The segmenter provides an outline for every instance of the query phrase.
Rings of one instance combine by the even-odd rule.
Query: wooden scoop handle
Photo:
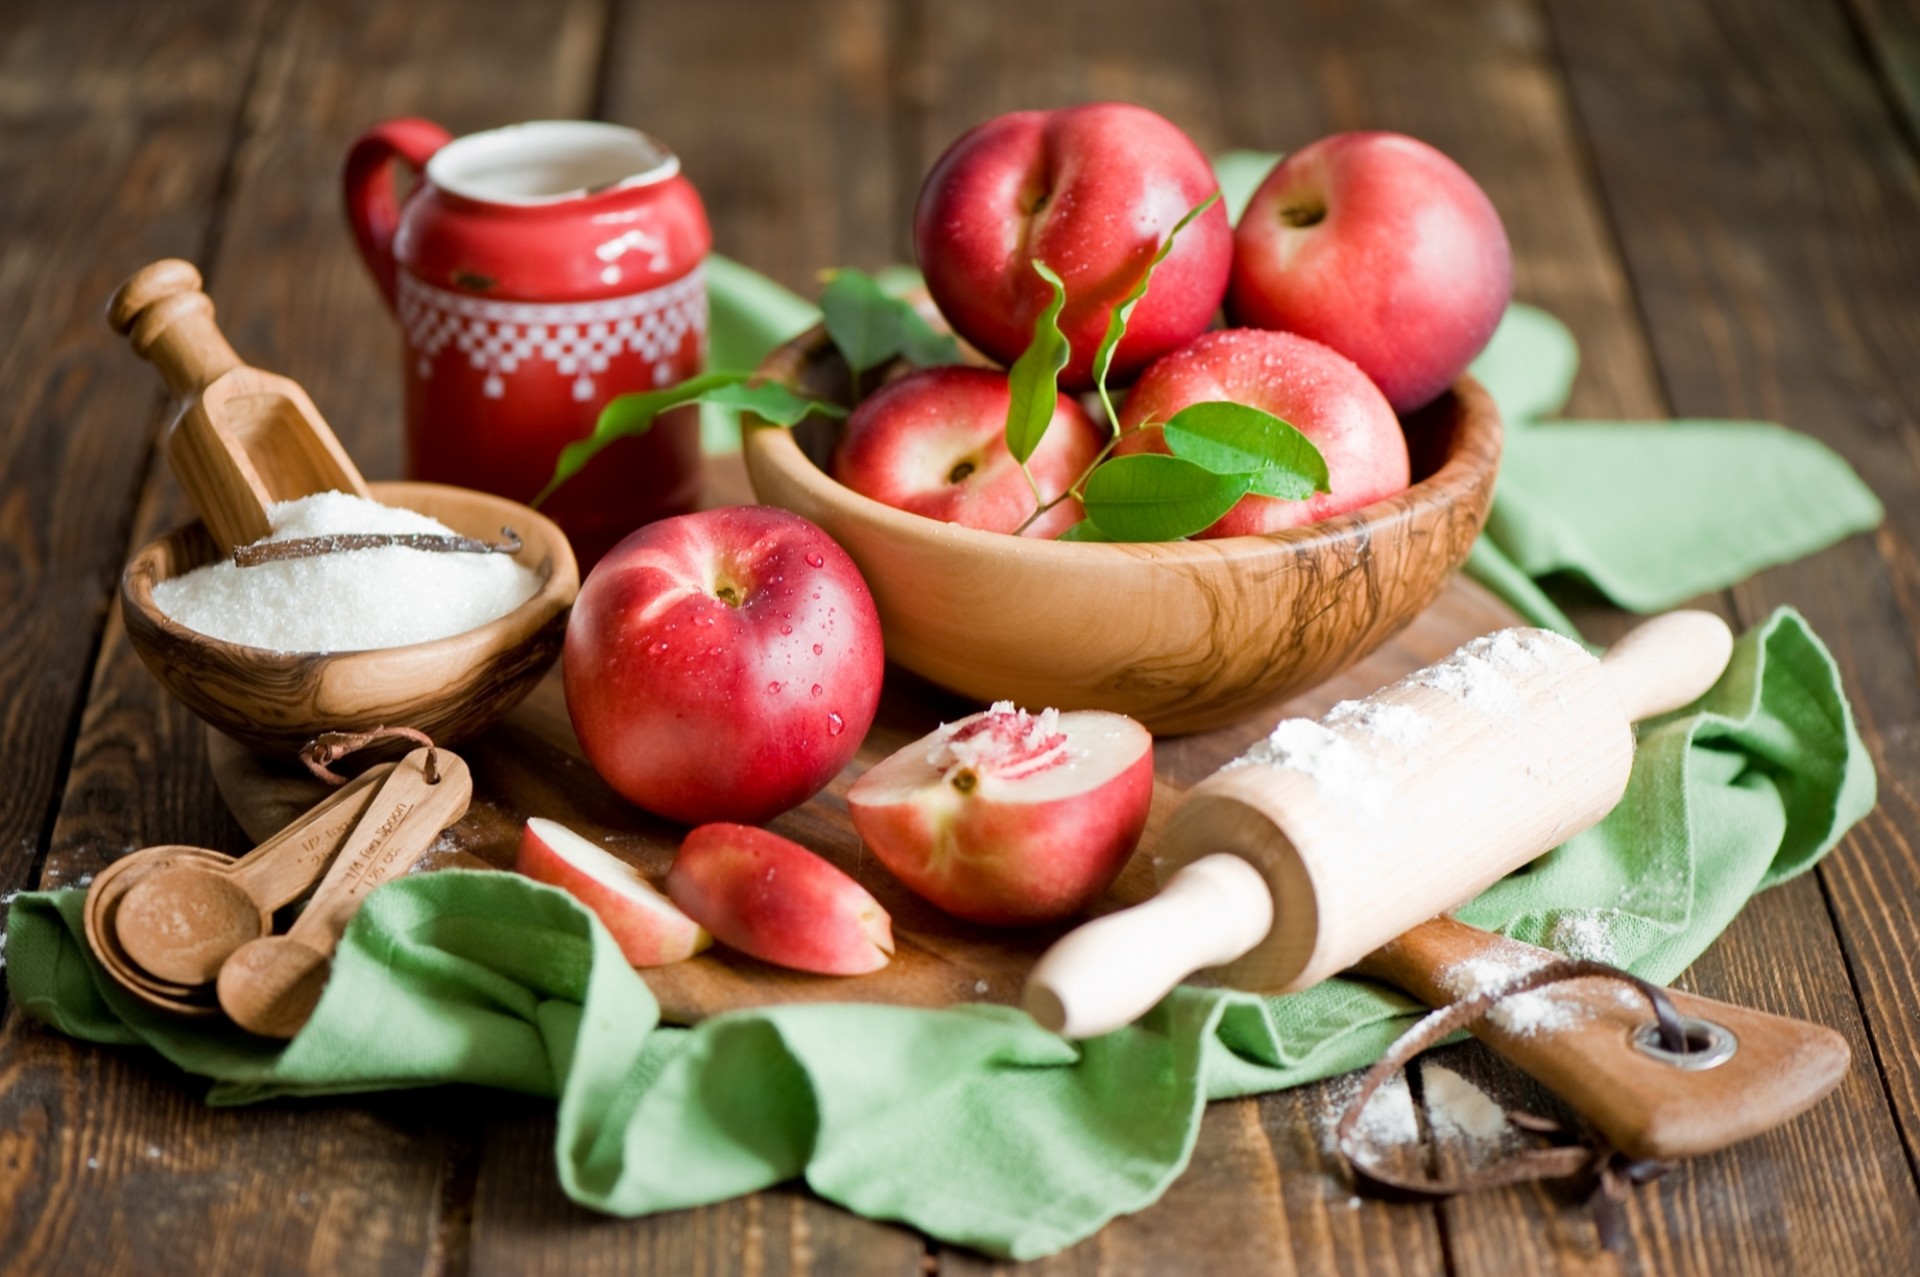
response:
[[[128,337],[136,353],[156,365],[175,397],[186,399],[243,363],[214,322],[214,304],[202,290],[202,275],[191,263],[178,259],[164,259],[139,270],[119,287],[108,306],[108,320],[114,329]]]
[[[1826,1027],[1669,990],[1669,996],[1701,1049],[1676,1058],[1635,1043],[1658,1045],[1647,1000],[1623,982],[1587,977],[1524,994],[1536,1016],[1488,1016],[1469,1031],[1565,1101],[1628,1157],[1670,1160],[1703,1155],[1777,1126],[1804,1111],[1837,1086],[1849,1068],[1850,1050],[1845,1039]],[[1400,988],[1431,1006],[1444,1006],[1486,980],[1462,984],[1461,971],[1526,971],[1553,961],[1558,955],[1441,917],[1413,929],[1365,959],[1355,971]]]

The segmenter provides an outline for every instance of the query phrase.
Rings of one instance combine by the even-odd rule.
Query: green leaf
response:
[[[960,354],[952,335],[936,331],[906,299],[889,294],[875,278],[857,270],[843,269],[832,272],[819,303],[829,335],[854,373],[860,373],[903,354],[920,367],[957,362]]]
[[[1220,192],[1216,191],[1201,203],[1188,211],[1169,232],[1131,290],[1110,311],[1108,326],[1092,360],[1091,369],[1097,391],[1115,432],[1119,429],[1118,420],[1105,383],[1114,353],[1125,332],[1132,313],[1147,292],[1155,268],[1170,254],[1178,234],[1221,199]]]
[[[661,390],[625,394],[612,399],[601,412],[589,437],[566,445],[559,454],[551,480],[529,504],[537,508],[608,445],[621,438],[645,434],[661,414],[684,405],[702,403],[751,411],[776,425],[791,426],[813,412],[831,416],[846,416],[845,410],[833,404],[807,399],[774,382],[748,386],[753,372],[716,369]]]
[[[1083,519],[1060,534],[1056,540],[1074,542],[1107,542],[1108,540],[1090,520]]]
[[[1032,268],[1050,285],[1053,295],[1051,302],[1035,319],[1033,336],[1026,349],[1009,370],[1011,395],[1005,429],[1006,444],[1015,459],[1024,465],[1038,447],[1058,406],[1058,373],[1065,367],[1070,355],[1069,343],[1058,327],[1058,318],[1067,298],[1064,283],[1057,274],[1042,261],[1032,260]]]
[[[1248,475],[1250,492],[1283,499],[1305,500],[1317,492],[1330,492],[1326,461],[1313,442],[1288,422],[1261,410],[1244,404],[1222,401],[1195,402],[1179,411],[1162,428],[1169,451],[1220,475]]]
[[[812,414],[841,419],[848,415],[847,408],[799,395],[777,382],[767,381],[756,385],[741,383],[719,386],[698,396],[698,402],[731,409],[750,412],[772,425],[792,427]]]
[[[1088,518],[1108,540],[1136,542],[1176,540],[1203,530],[1223,516],[1250,488],[1251,475],[1220,475],[1181,457],[1155,454],[1134,454],[1110,459],[1094,470],[1085,483],[1083,504]]]

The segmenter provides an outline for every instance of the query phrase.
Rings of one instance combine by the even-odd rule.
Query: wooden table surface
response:
[[[1920,677],[1920,5],[1913,0],[1216,0],[1186,4],[780,0],[405,0],[6,0],[0,13],[0,426],[0,889],[70,883],[148,842],[242,846],[209,778],[200,726],[139,667],[109,601],[128,550],[189,513],[154,448],[163,413],[157,383],[100,319],[113,285],[145,261],[179,254],[202,264],[228,334],[251,361],[304,382],[371,476],[398,471],[398,338],[352,250],[335,187],[346,143],[378,118],[424,114],[459,132],[533,117],[597,116],[646,128],[675,146],[707,202],[721,250],[809,294],[817,268],[907,258],[907,216],[925,166],[966,124],[1014,107],[1126,98],[1168,114],[1206,148],[1290,148],[1334,130],[1378,126],[1416,133],[1456,156],[1489,190],[1513,239],[1518,294],[1571,324],[1585,357],[1572,415],[1766,417],[1819,436],[1845,455],[1887,502],[1883,529],[1702,602],[1748,624],[1783,602],[1803,610],[1836,653],[1881,776],[1881,805],[1815,873],[1758,899],[1681,983],[1703,993],[1832,1024],[1851,1041],[1856,1065],[1838,1092],[1796,1123],[1636,1192],[1623,1254],[1602,1253],[1580,1205],[1540,1188],[1491,1192],[1437,1206],[1357,1200],[1321,1151],[1322,1087],[1212,1106],[1191,1168],[1159,1204],[1028,1270],[1055,1273],[1920,1273],[1920,978]],[[633,1222],[571,1207],[554,1183],[548,1106],[472,1089],[210,1111],[197,1084],[142,1053],[76,1045],[8,1013],[0,1042],[0,1272],[976,1274],[982,1257],[840,1211],[796,1187]],[[1448,1062],[1513,1095],[1473,1045]],[[1618,617],[1589,602],[1578,613],[1596,637],[1618,632]]]

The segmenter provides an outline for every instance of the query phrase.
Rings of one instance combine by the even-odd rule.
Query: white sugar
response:
[[[1473,1146],[1499,1145],[1506,1142],[1514,1131],[1504,1112],[1492,1099],[1466,1078],[1443,1066],[1428,1064],[1422,1070],[1423,1093],[1430,1121],[1438,1137],[1460,1139]]]
[[[227,560],[155,584],[154,601],[168,616],[191,629],[225,641],[278,651],[331,652],[384,648],[429,641],[464,632],[507,613],[533,595],[541,584],[537,574],[505,554],[446,553],[391,546],[268,562],[244,569]],[[269,506],[270,542],[357,533],[449,535],[453,530],[427,516],[335,491]]]

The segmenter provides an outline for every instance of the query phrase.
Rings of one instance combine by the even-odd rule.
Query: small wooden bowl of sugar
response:
[[[205,525],[195,523],[142,547],[122,576],[121,601],[131,644],[157,679],[207,723],[250,747],[269,754],[289,755],[319,733],[394,724],[415,727],[443,743],[471,736],[497,720],[529,693],[561,651],[567,615],[579,586],[578,566],[564,534],[551,521],[517,502],[468,490],[424,483],[369,484],[381,526],[351,529],[387,534],[425,531],[407,512],[426,516],[461,537],[493,541],[509,526],[522,542],[518,554],[437,553],[402,547],[351,550],[240,567],[223,559]],[[340,493],[325,493],[275,509],[276,539],[347,531],[348,514],[311,503],[355,501]]]

